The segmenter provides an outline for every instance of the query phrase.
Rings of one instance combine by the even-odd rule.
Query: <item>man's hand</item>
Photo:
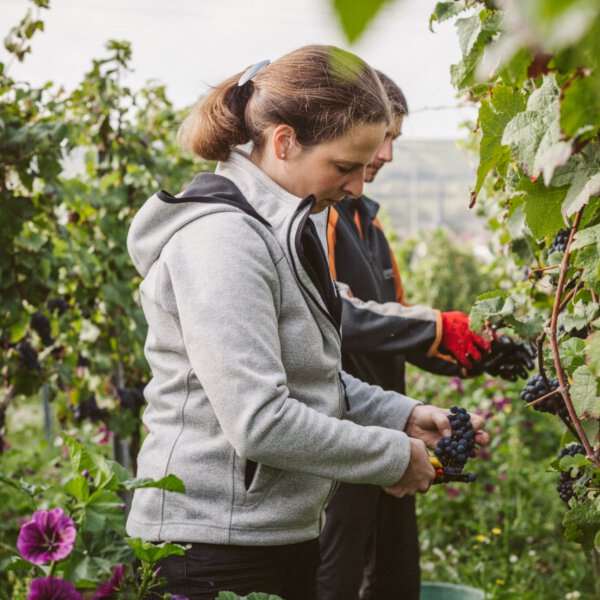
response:
[[[468,369],[473,367],[472,360],[478,363],[482,358],[482,353],[487,353],[490,349],[490,342],[478,335],[469,328],[469,317],[464,313],[457,311],[441,312],[442,326],[442,335],[441,344],[442,348],[451,354],[460,364]]]
[[[435,470],[431,464],[427,450],[423,441],[414,438],[410,438],[411,455],[409,463],[404,474],[400,480],[392,486],[384,488],[385,492],[395,497],[400,498],[406,495],[413,495],[417,492],[426,492],[435,478]]]
[[[438,407],[430,405],[417,405],[413,410],[408,420],[405,430],[408,436],[421,440],[429,447],[433,449],[441,437],[446,437],[451,435],[451,428],[448,419],[448,411]],[[475,438],[475,442],[480,445],[487,445],[489,442],[489,435],[483,429],[485,421],[481,416],[470,413],[472,426],[476,433]]]

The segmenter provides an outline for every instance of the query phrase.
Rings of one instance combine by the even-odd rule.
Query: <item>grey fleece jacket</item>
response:
[[[402,477],[410,458],[409,438],[402,431],[416,402],[395,392],[388,392],[341,373],[340,335],[318,291],[299,259],[297,240],[312,207],[311,200],[302,201],[273,182],[239,150],[219,166],[216,175],[200,175],[179,198],[160,193],[151,197],[135,216],[128,235],[128,251],[143,280],[139,292],[148,327],[145,353],[153,375],[144,392],[148,405],[142,418],[148,431],[139,455],[137,477],[159,478],[174,472],[186,485],[185,495],[149,488],[136,490],[127,523],[127,534],[152,541],[166,540],[247,545],[296,543],[319,537],[322,512],[333,491],[335,480],[389,486]],[[257,213],[253,215],[239,208],[240,197]]]

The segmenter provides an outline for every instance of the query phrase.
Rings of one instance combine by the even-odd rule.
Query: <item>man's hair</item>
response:
[[[389,77],[379,70],[375,69],[376,72],[381,82],[390,102],[394,116],[407,116],[409,113],[408,105],[404,94],[399,86]]]

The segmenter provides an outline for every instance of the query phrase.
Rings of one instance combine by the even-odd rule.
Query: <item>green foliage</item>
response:
[[[408,302],[412,304],[420,303],[429,305],[441,310],[460,310],[467,311],[476,297],[490,286],[483,270],[481,264],[470,251],[462,248],[449,237],[448,233],[441,229],[425,235],[416,243],[412,240],[405,241],[396,253],[401,267],[401,272],[406,273],[404,284]]]
[[[503,281],[498,291],[480,295],[470,314],[475,327],[485,323],[512,328],[518,334],[541,343],[544,368],[550,376],[563,371],[568,384],[567,397],[572,403],[588,457],[579,456],[569,467],[576,479],[564,520],[566,537],[591,550],[600,529],[600,440],[598,436],[600,413],[598,344],[600,279],[599,211],[600,207],[600,144],[596,138],[600,127],[600,3],[590,0],[529,0],[486,7],[456,22],[463,60],[451,69],[455,87],[479,104],[478,131],[480,161],[473,192],[494,230],[496,248],[525,275]],[[552,241],[561,230],[578,227],[572,246],[566,247],[568,235],[563,234],[562,243]],[[552,310],[558,315],[556,336],[550,326]],[[562,289],[556,290],[561,272]]]
[[[370,23],[385,5],[390,3],[390,0],[364,0],[361,2],[355,2],[352,0],[332,0],[334,10],[342,27],[344,33],[347,39],[351,43],[356,42],[366,29]]]

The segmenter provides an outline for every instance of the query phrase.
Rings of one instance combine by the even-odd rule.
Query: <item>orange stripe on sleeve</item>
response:
[[[335,281],[337,277],[335,258],[336,233],[336,229],[339,218],[339,214],[336,209],[332,207],[329,211],[327,226],[327,244],[329,268],[332,279]]]

